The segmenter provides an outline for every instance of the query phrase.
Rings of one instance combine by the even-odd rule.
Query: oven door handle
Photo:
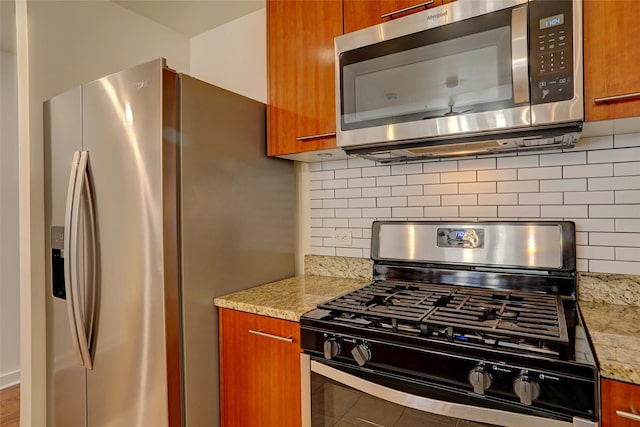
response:
[[[309,355],[302,353],[301,360],[302,413],[303,422],[302,427],[311,427],[311,371],[367,394],[405,407],[449,417],[484,423],[515,427],[520,427],[525,425],[529,427],[569,427],[573,426],[588,427],[597,427],[597,423],[587,420],[575,418],[573,423],[511,412],[437,400],[415,395],[390,388],[355,376],[312,359]]]

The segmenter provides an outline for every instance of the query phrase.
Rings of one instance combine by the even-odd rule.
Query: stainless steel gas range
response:
[[[599,417],[598,371],[576,301],[575,229],[573,222],[442,222],[381,221],[373,223],[372,236],[373,282],[364,287],[321,304],[301,318],[304,426],[348,425],[424,426],[597,426]]]

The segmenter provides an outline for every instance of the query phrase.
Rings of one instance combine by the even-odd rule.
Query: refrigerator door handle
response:
[[[88,368],[93,370],[93,358],[94,356],[93,347],[95,327],[95,320],[97,301],[97,272],[98,266],[97,245],[96,222],[93,192],[93,186],[91,180],[90,168],[88,158],[89,154],[86,150],[87,162],[83,173],[84,187],[84,195],[86,201],[87,211],[89,222],[88,226],[89,228],[90,249],[91,253],[89,271],[90,275],[85,285],[85,291],[90,297],[87,305],[88,315],[88,319],[85,330],[87,331],[86,342],[87,353],[85,360]]]
[[[86,212],[89,216],[91,232],[89,236],[92,247],[92,257],[95,257],[95,236],[94,215],[90,190],[88,167],[88,151],[81,151],[79,159],[76,184],[74,190],[71,219],[71,239],[72,243],[70,257],[73,264],[71,269],[72,285],[71,289],[76,292],[72,301],[76,322],[76,331],[80,350],[85,368],[93,369],[92,351],[90,351],[89,336],[88,329],[93,330],[93,315],[95,304],[95,287],[92,282],[91,289],[87,288],[86,273],[83,268],[84,278],[81,285],[85,291],[81,294],[86,296],[88,292],[93,293],[89,305],[85,296],[84,311],[80,300],[81,296],[78,291],[80,284],[78,270],[78,259],[79,255],[77,249],[80,229],[83,225],[80,220],[80,212],[83,206],[88,206]],[[83,195],[88,195],[89,203],[84,204]],[[95,269],[95,259],[91,259],[91,270]],[[91,271],[91,281],[95,280],[95,271]]]
[[[66,300],[69,324],[77,360],[80,366],[84,366],[83,356],[81,351],[77,325],[78,321],[74,302],[77,297],[75,290],[76,286],[74,282],[75,276],[72,272],[76,270],[76,258],[77,252],[74,246],[77,243],[72,240],[72,225],[74,214],[74,198],[77,181],[78,167],[80,156],[80,152],[75,152],[72,161],[67,194],[64,225],[64,247],[67,254],[64,264],[64,275]]]

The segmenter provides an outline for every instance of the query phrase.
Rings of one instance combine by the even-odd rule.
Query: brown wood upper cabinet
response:
[[[349,0],[344,0],[344,32],[347,33],[378,24],[396,18],[454,1],[455,0]]]
[[[640,5],[637,0],[584,0],[584,71],[585,115],[586,121],[591,121],[636,116],[640,115],[640,75],[638,68],[640,61]]]
[[[299,323],[227,309],[219,308],[221,427],[258,426],[301,427],[301,415],[300,329]]]
[[[335,133],[336,129],[334,59],[334,38],[342,33],[342,0],[267,0],[268,66],[268,104],[267,108],[268,138],[268,155],[275,156],[336,147]]]
[[[601,417],[602,421],[602,427],[637,427],[640,423],[640,416],[637,411],[640,411],[640,386],[606,379],[602,379],[601,384],[601,389],[602,411]]]

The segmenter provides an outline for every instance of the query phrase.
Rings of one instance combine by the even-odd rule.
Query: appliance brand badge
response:
[[[433,15],[429,15],[425,18],[429,21],[430,20],[439,19],[448,15],[448,11],[444,11]]]
[[[146,81],[144,81],[133,83],[133,87],[137,89],[142,89],[149,86],[149,82],[145,80]]]

